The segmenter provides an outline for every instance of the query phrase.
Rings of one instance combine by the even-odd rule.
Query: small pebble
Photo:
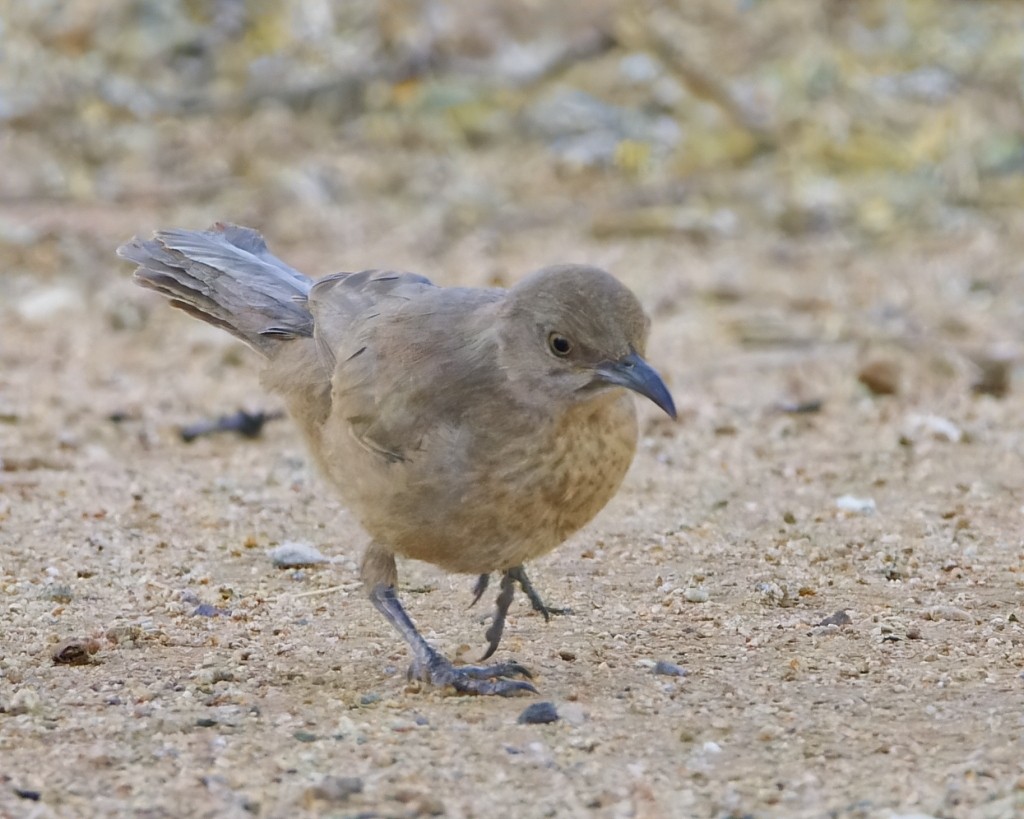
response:
[[[17,690],[4,709],[7,714],[16,715],[38,712],[42,706],[42,701],[36,689],[31,686],[25,686]]]
[[[754,587],[764,604],[783,607],[787,607],[793,605],[792,597],[789,592],[777,583],[772,581],[764,581],[759,583]]]
[[[381,700],[381,695],[374,693],[367,693],[360,696],[359,705],[366,706],[374,704]]]
[[[576,660],[576,654],[569,650],[560,650],[558,653],[559,657],[564,661],[570,662]]]
[[[874,514],[877,508],[874,499],[870,498],[862,498],[851,495],[843,495],[836,499],[835,503],[838,510],[864,515],[870,515]]]
[[[324,777],[320,783],[309,788],[306,793],[307,798],[339,803],[347,801],[351,796],[361,793],[364,787],[363,781],[360,777],[328,775]]]
[[[228,615],[230,612],[207,603],[201,603],[192,611],[192,616],[212,617]]]
[[[577,726],[583,724],[587,718],[583,706],[578,703],[569,702],[561,706],[559,716],[571,725]]]
[[[954,422],[941,416],[930,414],[911,414],[906,420],[903,426],[903,439],[913,442],[924,437],[929,437],[936,440],[958,443],[963,440],[963,432]]]
[[[972,391],[979,394],[985,394],[1003,398],[1009,391],[1011,374],[1015,361],[1015,357],[1011,352],[1003,350],[996,350],[975,356],[974,361],[980,373],[972,385]]]
[[[685,590],[683,596],[686,601],[692,603],[703,603],[709,601],[709,592],[702,587],[690,587]]]
[[[519,716],[517,722],[521,724],[546,724],[555,722],[559,719],[559,715],[554,704],[550,702],[540,702],[529,705]]]
[[[330,562],[323,554],[311,544],[297,541],[287,541],[268,551],[267,553],[275,567],[284,569],[309,567]]]
[[[931,607],[924,612],[924,619],[936,621],[944,620],[953,621],[974,622],[974,618],[968,611],[954,606],[944,605],[938,605]]]
[[[73,598],[73,594],[71,588],[66,585],[56,585],[45,588],[41,593],[41,597],[59,603],[66,604],[71,602]]]
[[[658,660],[652,670],[653,674],[676,677],[686,677],[688,673],[684,667],[668,661]]]
[[[83,294],[74,288],[62,286],[55,286],[35,290],[20,299],[15,306],[17,312],[24,321],[31,323],[45,323],[51,321],[57,314],[81,309],[85,302]]]
[[[91,638],[71,638],[60,643],[53,651],[51,656],[54,664],[65,665],[86,665],[92,663],[92,655],[98,652],[100,645],[98,640]]]
[[[839,626],[843,626],[852,624],[852,620],[845,610],[839,610],[827,617],[826,617],[816,624],[818,626],[828,626],[832,625]]]
[[[823,401],[820,399],[806,399],[802,400],[787,400],[781,401],[776,404],[776,409],[781,412],[791,414],[813,414],[821,411],[823,407]]]
[[[105,636],[108,641],[114,644],[134,644],[142,640],[145,636],[142,627],[136,624],[121,624],[107,629]]]
[[[899,392],[900,384],[900,374],[899,367],[894,361],[886,359],[874,359],[865,364],[858,373],[858,381],[868,388],[874,395],[894,395]]]

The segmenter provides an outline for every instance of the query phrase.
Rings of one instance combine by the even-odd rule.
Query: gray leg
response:
[[[496,651],[503,631],[507,613],[514,598],[515,586],[515,580],[508,572],[504,572],[502,576],[499,594],[496,603],[496,608],[492,623],[484,635],[489,643],[487,651],[482,655],[481,660],[486,660]]]
[[[569,608],[556,608],[547,606],[540,597],[527,576],[523,565],[503,571],[500,590],[492,623],[485,634],[488,641],[488,648],[480,660],[486,660],[496,651],[503,633],[507,613],[513,600],[516,582],[520,585],[530,601],[532,608],[542,614],[547,622],[551,615],[572,614]],[[489,575],[481,575],[474,589],[475,596],[474,603],[482,596],[488,585]]]
[[[509,696],[523,691],[537,693],[533,685],[525,680],[506,679],[513,676],[532,677],[527,669],[517,663],[505,663],[488,666],[455,666],[431,646],[421,635],[401,604],[392,585],[377,584],[370,592],[371,601],[410,646],[413,656],[409,676],[439,687],[450,685],[460,692],[487,695]]]
[[[474,606],[481,598],[488,587],[490,579],[490,574],[480,574],[478,578],[473,590],[474,597],[471,602],[470,607]]]

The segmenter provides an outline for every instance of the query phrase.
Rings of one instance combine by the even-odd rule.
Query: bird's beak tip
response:
[[[597,369],[598,377],[605,382],[629,389],[649,399],[673,420],[677,420],[677,411],[672,396],[660,375],[638,354],[633,353],[617,361],[607,363]]]

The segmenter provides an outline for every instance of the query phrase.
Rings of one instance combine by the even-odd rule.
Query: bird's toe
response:
[[[451,686],[458,692],[467,694],[509,696],[523,692],[538,693],[536,688],[527,679],[533,679],[531,672],[525,667],[517,663],[509,662],[490,665],[477,665],[455,666],[441,655],[435,655],[428,664],[421,665],[413,664],[409,669],[409,679],[417,679],[437,687]],[[528,678],[524,679],[514,679],[515,677]]]

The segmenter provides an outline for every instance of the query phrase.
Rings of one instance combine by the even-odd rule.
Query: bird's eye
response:
[[[563,335],[554,331],[548,338],[549,349],[558,357],[566,357],[572,352],[573,346],[571,341]]]

